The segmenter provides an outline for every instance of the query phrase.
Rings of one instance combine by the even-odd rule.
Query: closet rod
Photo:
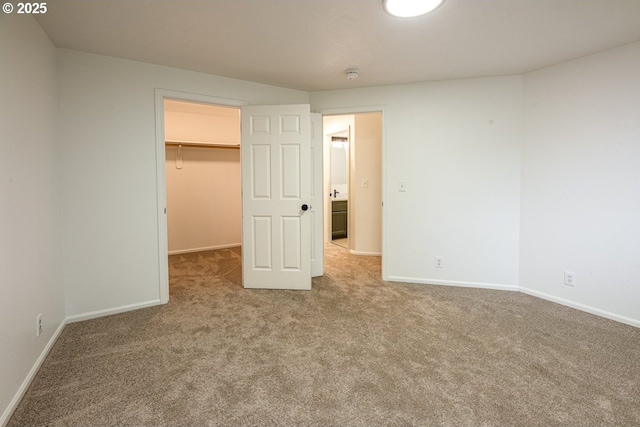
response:
[[[235,149],[239,149],[240,145],[217,144],[215,143],[204,143],[185,141],[166,141],[165,144],[167,146],[191,146],[195,147],[214,148]]]

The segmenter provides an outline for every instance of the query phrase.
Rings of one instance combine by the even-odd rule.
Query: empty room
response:
[[[639,0],[392,0],[140,0],[57,0],[34,3],[5,0],[0,15],[0,251],[0,426],[427,426],[640,426],[640,24]],[[331,155],[340,147],[341,181],[332,182]],[[201,134],[192,120],[206,116],[211,127]]]

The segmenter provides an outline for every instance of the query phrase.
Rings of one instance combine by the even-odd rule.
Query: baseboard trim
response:
[[[67,319],[63,319],[58,327],[52,335],[36,361],[6,409],[0,418],[0,426],[5,426],[11,417],[37,373],[49,352],[57,340],[61,333],[67,323]]]
[[[640,320],[631,318],[613,313],[590,306],[555,296],[525,287],[519,287],[519,291],[529,295],[550,301],[582,311],[612,320],[632,326],[640,328]]]
[[[352,250],[349,250],[350,253],[354,255],[365,256],[380,256],[382,255],[381,252],[368,252]]]
[[[447,286],[466,287],[497,290],[518,291],[518,286],[514,285],[474,282],[454,281],[423,278],[416,278],[396,276],[388,276],[389,281],[410,283],[434,285]]]
[[[160,305],[163,303],[158,299],[145,302],[127,305],[108,309],[100,310],[69,316],[66,318],[67,323],[72,323],[121,313],[144,308]]]
[[[240,247],[242,243],[234,243],[232,244],[221,245],[198,248],[186,249],[170,251],[167,253],[170,255],[177,255],[182,254],[199,252],[213,250],[223,249],[236,247]]]

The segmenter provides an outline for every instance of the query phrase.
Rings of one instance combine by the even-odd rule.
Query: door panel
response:
[[[280,179],[281,185],[281,195],[282,199],[290,199],[301,200],[300,185],[301,179],[300,172],[300,150],[298,145],[281,145],[281,175]]]
[[[282,250],[283,270],[295,270],[299,271],[301,268],[301,248],[302,244],[301,239],[301,229],[300,217],[282,217],[282,235],[283,241],[281,246]]]
[[[251,147],[251,170],[252,168],[251,193],[253,199],[264,199],[269,200],[271,197],[271,187],[270,183],[271,179],[271,163],[270,159],[271,153],[271,147],[268,145],[255,145]]]
[[[243,106],[241,110],[242,132],[241,154],[242,164],[243,211],[243,284],[245,288],[291,289],[311,289],[311,212],[302,209],[302,205],[310,205],[310,120],[309,105],[285,105],[281,106]]]
[[[251,235],[253,240],[252,245],[253,246],[252,263],[253,268],[259,270],[272,270],[271,243],[271,217],[265,217],[253,216],[253,229]]]

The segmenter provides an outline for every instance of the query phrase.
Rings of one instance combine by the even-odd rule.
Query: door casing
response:
[[[160,303],[165,305],[169,300],[168,250],[167,229],[166,204],[165,138],[164,129],[164,103],[165,99],[215,105],[229,107],[239,107],[249,104],[245,101],[162,89],[155,89],[155,96],[156,165],[156,185],[157,207],[158,249],[158,261],[159,295]]]

